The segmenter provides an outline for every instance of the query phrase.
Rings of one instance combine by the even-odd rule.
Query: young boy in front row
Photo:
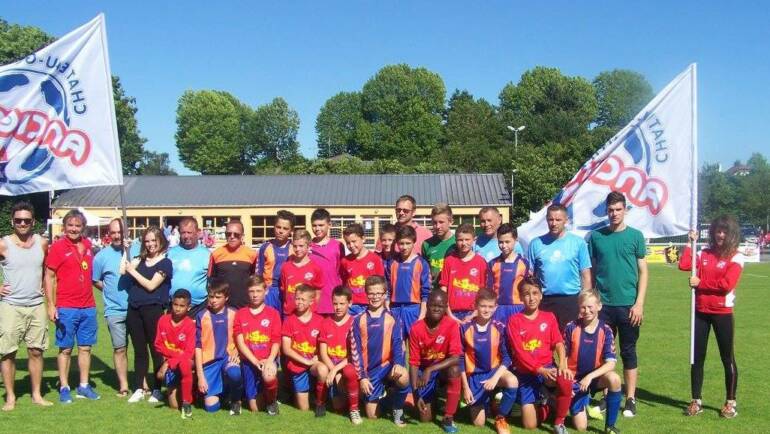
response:
[[[295,302],[294,313],[285,318],[282,327],[282,353],[285,359],[285,371],[289,374],[295,393],[296,404],[299,409],[305,411],[310,408],[309,395],[311,376],[316,378],[315,396],[316,400],[315,417],[325,417],[325,404],[327,391],[326,384],[327,368],[317,357],[318,339],[321,333],[322,317],[312,311],[312,305],[316,297],[316,289],[304,284],[299,284],[294,292]]]
[[[365,291],[365,281],[370,276],[384,276],[384,266],[381,257],[376,253],[366,248],[365,244],[364,227],[360,224],[354,223],[343,229],[343,236],[346,246],[350,253],[341,260],[340,273],[343,285],[349,287],[353,294],[352,303],[350,309],[350,314],[355,316],[367,310],[368,300]]]
[[[602,306],[599,295],[594,289],[581,291],[578,297],[579,309],[579,320],[570,322],[565,328],[564,335],[568,368],[574,376],[573,390],[574,394],[571,403],[573,422],[578,431],[585,431],[587,427],[587,416],[586,409],[590,402],[591,396],[600,390],[607,388],[608,392],[606,397],[607,407],[605,426],[605,433],[620,433],[615,426],[620,408],[621,396],[621,381],[619,376],[614,370],[616,362],[613,333],[610,327],[598,318]]]
[[[519,385],[518,395],[521,406],[523,427],[527,429],[535,429],[540,420],[544,420],[548,408],[543,404],[540,409],[540,418],[534,404],[543,401],[539,391],[543,385],[550,387],[557,386],[554,431],[557,434],[567,433],[564,422],[569,409],[572,392],[572,377],[567,367],[565,346],[558,327],[558,323],[553,313],[539,310],[539,305],[542,299],[542,290],[538,280],[527,276],[519,285],[520,296],[524,306],[524,311],[510,317],[507,326],[507,334],[509,345],[514,361],[513,365]],[[554,349],[558,356],[558,369],[554,364],[553,355]]]
[[[157,352],[161,354],[164,360],[157,373],[159,379],[165,382],[168,389],[168,398],[169,406],[175,409],[179,408],[177,393],[181,388],[181,418],[186,419],[192,417],[193,389],[193,378],[192,367],[195,350],[195,343],[196,329],[195,322],[187,316],[191,303],[191,293],[185,289],[178,289],[172,296],[170,313],[164,315],[158,320],[156,336],[154,344]]]
[[[225,281],[216,279],[210,282],[207,290],[208,296],[208,307],[196,316],[196,337],[195,362],[199,392],[204,395],[204,409],[208,412],[217,412],[221,406],[221,396],[226,392],[230,402],[230,415],[241,415],[241,401],[242,383],[240,361],[233,337],[233,327],[236,310],[226,306],[229,296],[229,284]]]
[[[473,246],[475,231],[471,224],[462,224],[455,230],[456,249],[446,257],[439,279],[439,285],[448,295],[449,308],[448,312],[449,316],[459,322],[463,321],[474,314],[474,305],[477,292],[487,284],[487,263],[481,256],[473,251]]]
[[[522,311],[524,307],[521,301],[518,287],[522,279],[532,273],[527,259],[515,251],[517,236],[517,230],[513,225],[506,223],[500,226],[497,231],[498,246],[501,252],[500,256],[488,262],[488,270],[487,287],[495,292],[498,296],[494,319],[506,324],[510,316]]]
[[[402,332],[402,327],[396,317],[385,309],[386,283],[382,276],[371,276],[366,279],[365,285],[366,295],[369,301],[367,309],[354,319],[350,341],[351,357],[360,379],[360,387],[366,398],[366,414],[368,418],[376,418],[378,403],[383,396],[388,382],[396,388],[393,400],[393,422],[400,427],[407,425],[403,420],[403,407],[408,391],[409,379],[406,371]]]
[[[458,429],[453,420],[460,400],[461,384],[459,364],[462,349],[459,326],[456,321],[447,316],[447,297],[445,292],[437,290],[430,293],[427,303],[427,311],[425,317],[414,324],[409,341],[409,357],[411,386],[415,394],[421,423],[433,420],[432,408],[438,381],[446,383],[446,402],[442,428],[446,433],[456,433]]]
[[[362,421],[359,410],[359,389],[358,376],[354,367],[348,360],[348,348],[349,336],[352,325],[353,318],[348,312],[352,295],[351,289],[343,286],[336,286],[332,293],[332,304],[334,312],[332,316],[327,317],[323,320],[321,333],[319,337],[319,357],[329,370],[326,380],[326,384],[332,392],[334,409],[340,411],[344,406],[340,399],[344,397],[343,389],[347,392],[349,414],[351,422],[355,425],[360,425]]]
[[[264,280],[261,276],[252,276],[247,282],[249,305],[236,311],[233,329],[235,340],[240,356],[245,398],[251,411],[257,411],[259,407],[257,402],[260,389],[264,389],[264,402],[268,415],[273,416],[278,414],[277,398],[278,388],[276,360],[278,356],[281,342],[281,326],[280,313],[265,303],[267,289]]]
[[[510,430],[506,418],[511,411],[517,397],[518,383],[516,376],[506,368],[512,364],[506,341],[506,328],[504,324],[492,318],[498,307],[496,302],[497,296],[489,289],[483,288],[478,293],[475,300],[476,314],[473,320],[461,326],[461,338],[465,357],[461,359],[463,391],[465,402],[470,405],[471,421],[476,426],[484,426],[486,419],[486,413],[496,388],[502,388],[502,397],[495,420],[495,426],[498,434],[509,434]]]

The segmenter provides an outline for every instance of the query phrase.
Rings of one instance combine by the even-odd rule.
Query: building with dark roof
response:
[[[355,221],[363,223],[372,244],[381,225],[395,220],[393,208],[396,199],[403,194],[413,195],[417,202],[417,222],[430,226],[430,210],[433,204],[440,202],[450,203],[455,213],[455,225],[467,222],[478,226],[478,210],[485,206],[496,206],[503,215],[504,221],[508,221],[511,199],[502,174],[408,174],[404,175],[286,175],[152,176],[124,176],[124,187],[129,229],[133,237],[139,229],[152,225],[176,225],[182,217],[189,216],[196,218],[200,227],[222,235],[225,222],[232,218],[241,219],[254,245],[271,238],[274,215],[280,209],[288,209],[297,215],[297,227],[309,225],[310,215],[315,208],[325,207],[332,214],[332,236],[340,238],[342,228]],[[61,218],[69,209],[80,207],[99,217],[117,217],[121,215],[120,192],[118,185],[69,190],[60,194],[52,203],[53,218]]]

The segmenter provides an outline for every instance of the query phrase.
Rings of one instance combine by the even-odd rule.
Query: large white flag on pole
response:
[[[634,119],[592,156],[554,198],[551,203],[559,203],[567,207],[570,220],[570,230],[579,234],[608,225],[605,202],[607,194],[612,191],[622,192],[627,198],[628,209],[625,222],[643,232],[645,237],[652,238],[685,234],[697,222],[697,158],[696,65],[692,64],[648,103]],[[527,222],[517,229],[523,244],[547,232],[545,206]]]
[[[16,62],[0,67],[0,195],[10,195],[100,185],[119,185],[123,183],[105,27],[103,13],[94,19],[42,49]]]

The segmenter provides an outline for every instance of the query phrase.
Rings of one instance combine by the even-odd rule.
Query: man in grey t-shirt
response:
[[[11,209],[13,233],[0,239],[0,265],[2,265],[3,283],[0,293],[0,355],[3,380],[6,388],[6,401],[1,410],[8,411],[15,409],[16,398],[14,384],[16,367],[15,360],[20,343],[24,341],[27,347],[32,401],[40,406],[49,406],[53,404],[41,396],[41,385],[43,366],[43,353],[48,347],[48,321],[42,288],[43,265],[48,246],[47,241],[33,232],[34,218],[34,209],[29,202],[18,202]]]

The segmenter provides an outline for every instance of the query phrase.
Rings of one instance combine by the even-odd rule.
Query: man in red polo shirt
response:
[[[395,211],[397,221],[396,224],[397,227],[410,226],[414,228],[416,233],[416,240],[414,249],[419,255],[422,251],[422,243],[433,236],[432,232],[430,230],[414,221],[413,218],[416,212],[416,199],[410,195],[402,195],[396,200]]]
[[[89,375],[91,359],[91,346],[97,342],[97,319],[91,279],[93,257],[90,242],[82,233],[86,225],[86,218],[79,210],[71,210],[63,218],[65,235],[51,245],[46,261],[44,285],[49,319],[56,324],[56,345],[60,348],[57,361],[60,383],[60,402],[65,404],[73,402],[68,380],[72,349],[77,339],[78,348],[79,384],[76,390],[77,397],[95,400],[101,398],[89,384]]]

